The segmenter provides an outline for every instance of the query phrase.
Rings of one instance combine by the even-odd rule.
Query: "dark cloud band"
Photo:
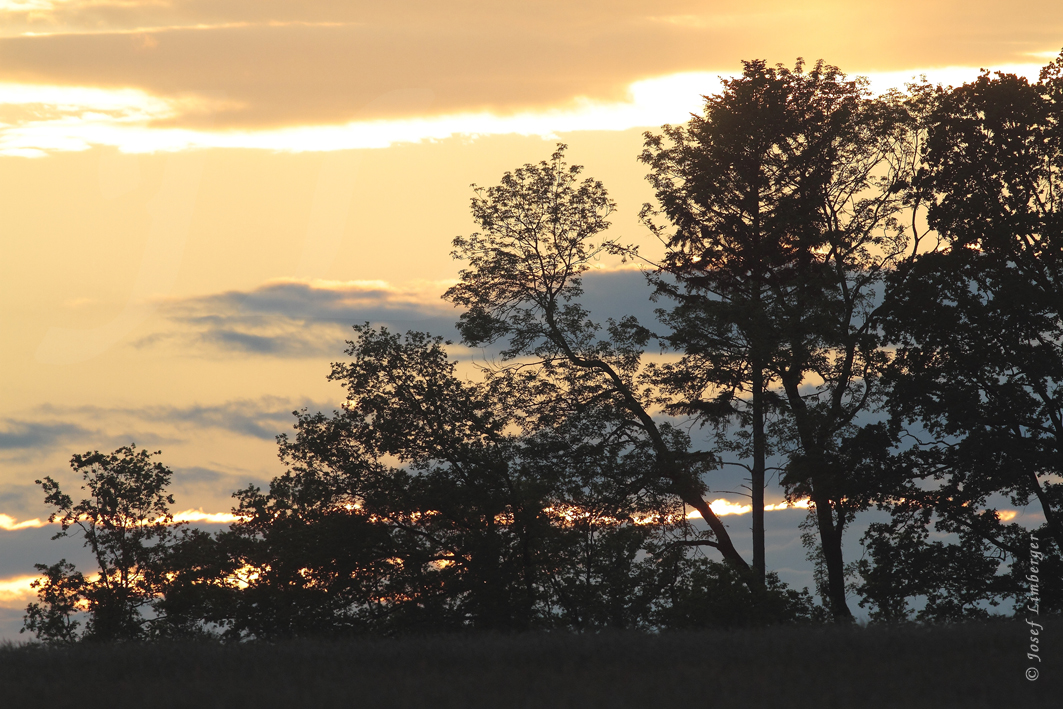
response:
[[[443,285],[415,290],[395,288],[382,283],[277,281],[246,291],[235,291],[168,302],[161,309],[174,327],[167,333],[148,336],[137,344],[144,348],[175,340],[190,348],[201,347],[207,352],[289,358],[341,358],[345,340],[350,338],[350,325],[368,322],[398,331],[419,330],[457,342],[460,338],[454,325],[461,313],[442,300]],[[581,301],[599,323],[632,315],[648,326],[655,326],[654,305],[650,300],[651,291],[642,272],[636,270],[602,271],[590,271],[582,278],[585,292]]]

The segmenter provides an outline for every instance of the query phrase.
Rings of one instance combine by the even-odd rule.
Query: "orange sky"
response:
[[[341,358],[346,326],[366,319],[446,333],[455,316],[437,297],[458,271],[448,254],[453,236],[470,232],[469,183],[494,184],[505,170],[547,157],[558,139],[570,144],[569,158],[603,181],[619,204],[612,228],[627,241],[653,245],[635,215],[651,194],[638,161],[642,131],[685,119],[717,85],[717,75],[740,72],[742,58],[792,64],[796,57],[823,58],[852,74],[869,74],[880,90],[924,71],[936,80],[960,82],[982,67],[1012,67],[1031,76],[1063,47],[1063,7],[1057,1],[1027,2],[846,2],[656,2],[332,2],[324,0],[0,0],[0,492],[0,513],[22,520],[48,516],[34,479],[49,474],[71,486],[66,464],[72,453],[136,443],[154,450],[174,469],[177,509],[228,510],[231,491],[280,473],[273,436],[290,428],[292,408],[337,406],[341,393],[325,380],[329,362]],[[619,308],[638,281],[622,274],[597,281],[600,300]]]
[[[0,0],[0,153],[20,154],[118,144],[125,150],[177,149],[189,145],[297,150],[379,146],[410,138],[445,137],[455,132],[542,132],[661,124],[697,109],[696,93],[711,90],[711,76],[738,71],[743,57],[791,63],[795,57],[825,58],[854,74],[1042,63],[1063,44],[1063,11],[1053,1],[1014,3],[1004,13],[997,2],[808,2],[754,1],[741,4],[684,0],[646,2],[408,2],[400,3],[255,0]],[[631,85],[681,73],[706,74],[694,83],[633,97]],[[356,137],[338,128],[360,123]],[[388,125],[363,125],[384,119]]]
[[[306,0],[109,1],[1,0],[0,5],[0,76],[12,82],[139,89],[152,96],[184,103],[166,121],[175,126],[252,127],[332,124],[377,117],[391,118],[485,110],[500,113],[564,106],[578,96],[607,101],[623,100],[629,84],[640,79],[693,71],[732,72],[742,58],[764,57],[789,62],[795,57],[822,58],[859,73],[951,66],[981,66],[1028,63],[1035,53],[1057,50],[1063,39],[1063,14],[1057,1],[1015,2],[1006,7],[986,1],[949,2],[755,1],[745,3],[665,0],[651,2],[545,0],[522,2],[424,0],[394,3]]]

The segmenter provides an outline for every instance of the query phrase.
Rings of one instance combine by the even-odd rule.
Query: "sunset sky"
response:
[[[787,64],[821,58],[883,91],[921,74],[946,84],[963,83],[985,66],[1032,76],[1063,48],[1063,9],[1058,0],[999,2],[731,2],[691,1],[377,2],[322,0],[0,0],[0,531],[0,637],[15,637],[33,563],[78,557],[78,546],[51,541],[37,523],[49,514],[34,479],[50,474],[77,492],[66,465],[72,453],[129,444],[163,451],[162,461],[174,470],[175,510],[228,511],[231,491],[281,473],[273,436],[290,428],[293,408],[332,409],[343,397],[325,378],[330,362],[341,358],[349,325],[366,320],[451,335],[456,313],[438,297],[458,272],[449,255],[451,238],[473,231],[468,209],[471,183],[494,185],[505,170],[546,158],[558,141],[569,144],[568,158],[605,183],[619,206],[612,233],[652,251],[652,240],[635,215],[652,194],[637,159],[644,131],[683,121],[747,58]],[[588,284],[591,304],[604,314],[651,313],[639,273],[604,267]],[[787,524],[769,539],[768,567],[789,569],[791,584],[809,576],[794,530],[803,512],[771,514]]]

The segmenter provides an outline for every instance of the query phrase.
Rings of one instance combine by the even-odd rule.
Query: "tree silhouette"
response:
[[[168,507],[174,499],[164,491],[172,476],[170,469],[152,459],[153,454],[130,445],[106,455],[97,451],[72,456],[70,467],[81,475],[88,497],[75,504],[51,476],[35,482],[46,492],[45,502],[55,508],[48,521],[60,523],[62,529],[54,538],[69,536],[74,528],[97,560],[97,575],[86,578],[65,560],[51,567],[37,565],[46,575],[37,585],[40,602],[28,606],[25,627],[47,641],[67,641],[76,638],[75,610],[85,609],[90,616],[84,631],[85,637],[99,641],[130,640],[148,636],[155,621],[141,612],[152,605],[164,584],[164,559],[175,532],[173,519]]]
[[[84,577],[73,565],[64,559],[54,565],[34,564],[37,571],[42,573],[42,577],[32,582],[30,587],[37,589],[39,601],[27,606],[22,632],[31,631],[40,640],[52,644],[72,643],[79,638],[78,627],[82,624],[74,616],[78,613],[85,594],[86,584]]]
[[[502,376],[478,384],[459,379],[440,339],[413,332],[403,335],[359,325],[348,350],[351,360],[334,364],[331,379],[345,386],[345,406],[332,414],[300,412],[294,438],[280,437],[281,453],[289,472],[273,481],[267,494],[252,488],[239,492],[242,521],[226,544],[253,574],[236,598],[229,634],[259,637],[374,631],[401,632],[432,630],[627,627],[647,627],[670,573],[682,566],[686,547],[674,542],[687,525],[678,502],[648,470],[653,466],[652,447],[626,434],[609,406],[589,404],[577,414],[555,412],[550,426],[542,426],[523,407],[535,382]]]
[[[709,454],[694,455],[678,449],[668,440],[673,433],[650,416],[639,359],[650,334],[631,316],[608,324],[609,339],[597,339],[599,327],[577,300],[582,293],[581,278],[598,254],[621,249],[616,242],[606,239],[593,243],[608,226],[606,219],[614,206],[601,182],[590,179],[578,182],[581,167],[565,165],[563,144],[548,160],[506,173],[498,186],[478,190],[471,211],[482,232],[454,239],[454,257],[468,262],[457,283],[443,297],[466,309],[458,325],[464,343],[475,347],[505,339],[509,347],[502,352],[503,362],[531,357],[532,365],[521,361],[519,368],[536,367],[535,376],[565,382],[558,395],[538,404],[538,411],[574,408],[599,397],[625,416],[625,427],[650,443],[655,454],[655,473],[668,480],[675,495],[702,514],[715,538],[702,541],[717,548],[727,561],[744,570],[749,566],[734,547],[727,530],[705,500],[700,472],[715,459]]]
[[[854,494],[853,445],[858,431],[854,419],[875,400],[875,380],[885,362],[873,318],[884,275],[907,255],[908,241],[896,217],[903,207],[916,156],[908,115],[898,96],[873,101],[860,81],[847,81],[837,68],[818,63],[807,74],[800,60],[794,70],[753,60],[740,78],[725,80],[722,94],[706,97],[704,116],[694,116],[686,127],[665,127],[662,135],[648,134],[641,160],[648,165],[660,208],[644,207],[642,217],[665,244],[668,252],[652,280],[658,293],[677,303],[661,314],[672,330],[667,341],[685,355],[677,364],[658,368],[659,381],[674,398],[671,411],[694,415],[719,427],[735,419],[750,431],[749,443],[735,447],[748,456],[753,507],[754,569],[764,578],[764,489],[768,440],[766,418],[778,416],[776,445],[789,459],[783,481],[790,495],[811,497],[828,581],[827,596],[836,619],[849,619],[841,545],[844,529],[861,503]],[[662,213],[671,224],[671,230],[653,220]]]
[[[442,338],[361,324],[328,378],[344,389],[344,403],[332,413],[297,411],[294,433],[277,437],[284,471],[264,491],[252,485],[234,493],[239,521],[216,535],[173,524],[170,470],[135,445],[71,457],[85,497],[76,503],[51,476],[39,481],[63,536],[80,536],[96,560],[94,574],[68,563],[38,564],[37,601],[27,606],[24,629],[49,643],[219,636],[230,639],[493,630],[722,627],[818,620],[827,614],[766,569],[763,512],[768,460],[779,456],[786,497],[812,500],[805,529],[819,591],[837,622],[852,620],[845,590],[854,565],[862,575],[856,589],[874,621],[949,621],[986,615],[1006,598],[1024,599],[1032,536],[1044,541],[1037,563],[1041,578],[1063,574],[1063,198],[1063,53],[1033,83],[1011,74],[987,74],[955,90],[918,85],[877,98],[823,62],[791,69],[754,60],[686,125],[647,134],[642,156],[659,203],[640,215],[666,247],[650,277],[669,334],[660,340],[680,357],[653,367],[642,356],[654,335],[631,316],[598,324],[582,304],[583,278],[602,254],[632,258],[638,251],[604,235],[614,205],[603,185],[566,162],[563,144],[545,161],[506,172],[495,187],[475,188],[471,213],[480,231],[452,242],[463,270],[444,298],[464,309],[457,325],[466,346],[501,346],[500,355],[467,379]],[[748,470],[753,504],[753,566],[749,566],[708,504],[706,476],[722,464],[717,452],[698,450],[671,414],[713,428],[717,450],[735,452]],[[869,526],[859,564],[844,564],[841,539],[857,513],[874,504],[890,509],[890,520]],[[1005,500],[1017,506],[1039,501],[1045,524],[1032,532],[997,512]],[[1063,590],[1042,584],[1039,611],[1063,609]],[[927,251],[916,213],[924,202],[939,243]],[[695,531],[687,509],[700,511],[710,530]]]
[[[1063,537],[1063,465],[1063,319],[1063,200],[1059,188],[1063,170],[1063,56],[1044,68],[1036,85],[1012,74],[983,74],[975,81],[940,94],[931,118],[923,188],[936,197],[928,217],[943,240],[943,249],[922,256],[896,276],[905,287],[895,288],[887,322],[888,334],[899,346],[892,373],[891,411],[898,434],[909,444],[903,467],[894,477],[892,523],[873,528],[868,540],[876,565],[896,570],[870,585],[886,603],[902,606],[904,596],[889,595],[890,580],[933,553],[964,555],[966,567],[983,569],[971,587],[982,589],[965,608],[941,613],[985,613],[974,602],[1022,595],[1030,542],[1026,530],[999,518],[995,508],[1006,499],[1020,507],[1036,497],[1046,518],[1039,535],[1058,544]],[[925,541],[930,524],[939,531],[958,535],[958,544],[940,550]],[[890,557],[892,546],[904,543],[910,550],[911,565]],[[1009,559],[1012,579],[1008,584],[993,578]],[[925,574],[910,596],[932,583]],[[1059,596],[1045,606],[1060,604]]]

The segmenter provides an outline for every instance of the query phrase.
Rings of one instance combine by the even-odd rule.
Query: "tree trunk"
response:
[[[821,546],[827,573],[827,599],[835,622],[843,624],[853,622],[853,616],[847,605],[845,586],[845,574],[842,550],[842,527],[834,522],[830,501],[824,496],[813,494],[813,500],[820,534]]]
[[[698,484],[683,471],[665,442],[655,422],[613,367],[603,360],[578,356],[565,339],[555,321],[552,309],[546,309],[546,315],[552,338],[566,358],[573,364],[582,368],[593,369],[603,373],[612,383],[616,392],[620,395],[629,411],[639,420],[652,442],[660,472],[675,486],[676,492],[684,502],[698,510],[716,537],[715,546],[726,560],[743,572],[748,572],[749,566],[733,545],[725,526],[703,498]]]
[[[853,616],[847,605],[845,590],[845,574],[842,547],[844,526],[841,522],[835,524],[831,502],[834,486],[830,484],[830,474],[826,467],[826,458],[823,445],[816,433],[806,405],[800,395],[799,386],[800,379],[792,371],[783,376],[783,382],[794,418],[803,455],[801,475],[808,487],[811,500],[814,505],[823,556],[827,572],[828,581],[825,600],[829,603],[835,622],[842,623],[852,622]]]
[[[753,419],[752,425],[753,453],[751,477],[752,531],[753,553],[753,571],[757,580],[763,584],[766,574],[765,545],[765,508],[764,499],[766,459],[766,447],[764,423],[763,367],[758,356],[753,359],[752,407]]]

